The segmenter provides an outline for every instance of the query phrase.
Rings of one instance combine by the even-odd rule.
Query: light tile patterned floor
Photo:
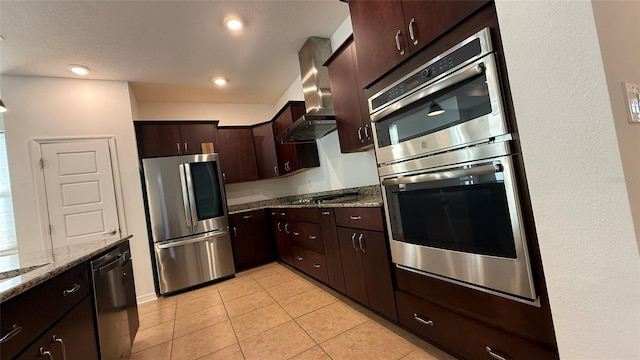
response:
[[[134,342],[132,360],[157,360],[274,359],[318,360],[327,359],[358,359],[449,360],[453,358],[330,289],[277,263],[273,263],[237,274],[236,278],[177,295],[163,298],[139,305],[140,328]]]

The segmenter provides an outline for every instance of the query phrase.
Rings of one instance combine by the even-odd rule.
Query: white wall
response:
[[[593,1],[593,8],[611,105],[615,123],[625,178],[611,178],[612,181],[626,182],[628,192],[635,225],[635,231],[638,242],[640,244],[640,163],[638,158],[640,154],[640,123],[629,123],[622,82],[627,82],[640,85],[640,41],[638,37],[640,33],[640,1]]]
[[[591,3],[587,1],[523,1],[497,0],[496,5],[522,147],[522,154],[525,165],[559,350],[562,359],[640,359],[640,261],[625,182],[611,180],[624,176]],[[637,32],[628,34],[628,41],[637,41]]]
[[[127,231],[134,235],[131,244],[135,276],[136,291],[139,298],[155,297],[140,179],[138,170],[137,151],[132,120],[129,90],[127,82],[81,80],[57,78],[2,76],[2,92],[5,103],[11,104],[11,111],[4,114],[8,156],[14,205],[17,236],[20,250],[43,246],[37,222],[37,205],[29,149],[29,141],[34,138],[44,138],[111,135],[115,136],[121,177]]]
[[[273,106],[269,104],[231,104],[197,103],[157,102],[138,102],[138,116],[133,120],[220,120],[219,126],[244,125],[250,125],[270,120],[273,115]]]

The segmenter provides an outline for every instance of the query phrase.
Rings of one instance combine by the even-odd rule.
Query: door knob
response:
[[[116,229],[112,229],[112,230],[105,232],[101,235],[106,236],[111,236],[116,234],[117,232],[117,230]]]

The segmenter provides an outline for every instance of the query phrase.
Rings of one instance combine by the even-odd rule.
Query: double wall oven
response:
[[[512,151],[496,59],[491,42],[490,31],[487,27],[369,98],[369,108],[376,140],[375,145],[380,181],[382,186],[393,262],[401,268],[527,302],[534,302],[537,297],[532,275],[514,165],[517,154]]]

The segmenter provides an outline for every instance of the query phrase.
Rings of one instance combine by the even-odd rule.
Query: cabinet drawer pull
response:
[[[294,230],[293,234],[294,236],[298,236],[301,234],[299,232],[295,232]]]
[[[314,235],[310,235],[309,238],[311,240],[316,240],[317,238],[318,237]]]
[[[358,139],[360,140],[361,143],[363,141],[362,136],[362,127],[359,127],[357,131],[358,135]]]
[[[325,215],[330,215],[330,212],[328,211],[324,211],[320,214]]]
[[[237,229],[234,225],[233,229],[234,237],[237,238]]]
[[[492,350],[489,346],[486,346],[485,350],[487,351],[489,355],[495,359],[500,360],[507,360],[505,357],[501,356],[494,352]]]
[[[353,220],[361,220],[361,216],[352,216],[354,215],[350,216],[350,219]]]
[[[188,152],[188,143],[186,142],[185,141],[184,146],[185,152]]]
[[[280,233],[282,231],[281,226],[281,222],[278,222],[277,225],[277,229]]]
[[[304,260],[303,259],[301,256],[297,256],[297,260],[300,261]]]
[[[415,18],[412,18],[408,26],[408,30],[409,32],[410,38],[413,42],[413,45],[417,46],[418,45],[418,41],[415,36],[414,30]]]
[[[320,264],[316,263],[313,263],[313,267],[316,268],[320,268]]]
[[[356,233],[353,233],[352,238],[351,236],[352,243],[352,247],[353,245],[354,250],[358,251],[358,250],[355,243],[355,239]]]
[[[271,214],[273,216],[275,216],[277,213],[278,212],[272,211]]]
[[[66,348],[64,343],[62,339],[57,337],[56,335],[53,335],[52,340],[55,343],[59,343],[61,347],[62,352],[62,356],[63,360],[65,360],[67,359],[66,352]]]
[[[19,333],[22,329],[22,327],[17,325],[18,324],[13,324],[10,331],[5,335],[0,338],[0,344],[3,343],[4,343],[12,338]]]
[[[252,215],[244,215],[243,218],[243,219],[247,220],[245,219],[248,219],[252,218]]]
[[[281,216],[285,216],[287,214],[285,212],[281,212],[280,214]]]
[[[401,30],[398,30],[395,36],[395,40],[397,49],[398,50],[400,55],[404,55],[405,51],[405,50],[401,48],[400,39],[401,34]]]
[[[65,297],[72,294],[76,292],[80,289],[81,286],[78,284],[74,284],[74,285],[71,289],[65,290],[63,292],[63,296],[65,296]]]
[[[433,324],[435,323],[431,320],[426,320],[424,319],[416,313],[413,313],[414,319],[418,322],[424,325],[431,326],[435,325]]]
[[[182,152],[181,151],[180,143],[176,143],[178,153]]]
[[[49,356],[47,357],[51,360],[53,360],[53,357],[50,351],[44,349],[44,347],[40,347],[39,352],[40,352],[40,356]]]
[[[289,234],[289,232],[288,228],[289,224],[287,223],[284,225],[284,229],[287,234]]]
[[[369,139],[370,137],[368,129],[370,125],[371,124],[366,124],[364,128],[365,136],[366,139]]]
[[[274,167],[274,171],[275,175],[278,175],[278,169],[277,165],[275,166]]]
[[[363,244],[363,234],[360,234],[358,240],[360,250],[364,253],[366,252],[364,247]]]

